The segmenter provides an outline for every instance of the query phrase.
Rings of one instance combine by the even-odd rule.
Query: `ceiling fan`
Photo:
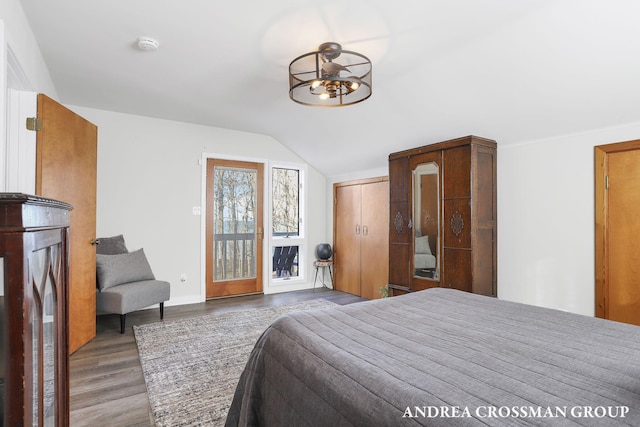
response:
[[[371,94],[371,61],[365,56],[359,53],[342,49],[340,44],[333,42],[327,42],[320,45],[317,51],[305,54],[293,60],[289,66],[290,98],[294,101],[305,105],[334,107],[355,104],[368,98]]]

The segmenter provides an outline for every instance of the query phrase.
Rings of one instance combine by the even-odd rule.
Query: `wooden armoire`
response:
[[[496,141],[474,136],[468,136],[399,152],[389,155],[390,216],[389,239],[389,296],[436,287],[446,287],[491,296],[497,296],[497,213],[496,190]]]
[[[389,188],[387,177],[381,177],[334,184],[334,245],[333,249],[335,289],[361,296],[368,299],[376,299],[382,296],[381,289],[388,284],[388,215]]]

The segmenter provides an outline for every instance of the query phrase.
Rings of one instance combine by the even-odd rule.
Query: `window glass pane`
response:
[[[274,248],[273,255],[273,263],[272,278],[280,278],[287,279],[293,277],[298,277],[299,273],[298,264],[298,258],[299,246],[278,246]]]
[[[299,206],[300,172],[296,169],[273,168],[272,173],[272,187],[273,191],[272,204],[272,232],[274,236],[299,236]]]
[[[255,228],[257,184],[257,172],[253,170],[223,167],[215,167],[215,181],[213,214],[214,230],[214,281],[252,278],[256,276],[256,232]]]

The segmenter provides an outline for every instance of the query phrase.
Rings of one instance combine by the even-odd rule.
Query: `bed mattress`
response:
[[[437,288],[401,296],[314,311],[292,313],[281,317],[268,328],[256,344],[237,387],[227,420],[226,426],[391,426],[414,425],[452,426],[501,425],[583,425],[598,426],[623,425],[640,426],[640,327],[451,290]]]

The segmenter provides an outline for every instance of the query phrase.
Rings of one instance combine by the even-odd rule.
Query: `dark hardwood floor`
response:
[[[119,334],[119,315],[108,315],[98,316],[97,325],[97,334],[94,339],[70,356],[70,426],[154,426],[132,326],[160,321],[158,309],[149,309],[128,314],[125,334]],[[319,289],[268,295],[256,295],[222,299],[187,305],[165,307],[164,314],[165,321],[209,314],[243,310],[268,306],[287,304],[319,298],[325,299],[341,305],[362,301],[358,296],[323,288]]]

